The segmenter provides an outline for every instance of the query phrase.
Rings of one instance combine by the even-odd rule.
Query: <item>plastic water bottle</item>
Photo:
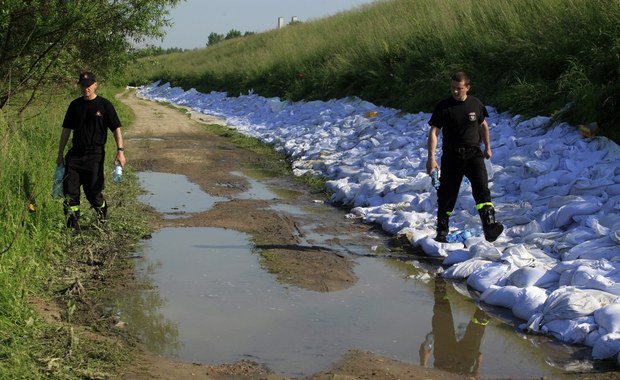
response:
[[[439,177],[439,173],[438,169],[433,169],[432,174],[431,172],[432,186],[437,190],[438,190],[440,185]]]
[[[461,230],[455,231],[451,233],[446,236],[446,241],[450,243],[460,242],[464,242],[469,238],[473,236],[477,236],[478,232],[477,230],[473,229],[464,229],[466,230]]]
[[[65,169],[64,166],[60,165],[56,167],[56,168],[53,179],[52,196],[55,200],[56,199],[62,198],[63,194],[63,181]]]
[[[117,183],[120,183],[122,178],[123,170],[122,165],[121,167],[120,163],[116,162],[115,165],[113,173],[113,181]]]
[[[488,180],[490,180],[493,178],[494,174],[494,172],[490,159],[485,159],[484,161],[488,177]]]

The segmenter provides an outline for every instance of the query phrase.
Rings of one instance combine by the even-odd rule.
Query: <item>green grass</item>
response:
[[[597,121],[607,136],[619,141],[620,134],[615,127],[620,121],[620,3],[616,0],[384,0],[327,18],[223,42],[207,48],[140,59],[127,73],[130,83],[143,84],[159,79],[187,89],[194,87],[200,91],[226,91],[233,95],[251,90],[265,96],[277,96],[293,100],[324,99],[357,96],[372,102],[410,112],[429,111],[436,102],[448,94],[450,73],[461,69],[469,72],[473,80],[472,93],[500,110],[526,115],[553,115],[570,101],[574,105],[562,117],[575,124]]]
[[[104,193],[112,207],[110,225],[103,229],[94,227],[75,238],[65,229],[62,202],[51,198],[52,181],[62,122],[68,102],[80,94],[76,92],[43,98],[25,115],[13,115],[9,106],[0,112],[0,265],[0,377],[13,379],[62,378],[109,378],[115,375],[119,365],[130,358],[126,351],[120,350],[116,343],[92,338],[80,323],[91,328],[103,322],[89,319],[96,318],[86,307],[95,303],[95,297],[101,297],[100,290],[91,287],[91,279],[111,276],[121,261],[113,258],[132,249],[133,245],[148,229],[144,207],[136,201],[139,188],[131,169],[127,169],[122,186],[108,182]],[[59,305],[63,320],[79,323],[75,325],[47,322],[32,306],[33,301]],[[115,102],[123,124],[129,125],[134,116],[128,108]],[[86,206],[84,224],[92,224],[95,219],[94,213]],[[75,288],[78,283],[89,290],[83,295],[67,291]],[[106,89],[102,87],[100,92],[112,100],[117,89]],[[108,158],[116,153],[114,142],[107,144]],[[111,174],[113,162],[109,159],[105,169]]]

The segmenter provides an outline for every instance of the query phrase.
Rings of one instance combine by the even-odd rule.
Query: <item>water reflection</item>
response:
[[[164,219],[172,219],[190,216],[187,213],[201,212],[210,209],[215,203],[227,200],[222,197],[212,196],[202,190],[199,185],[189,181],[186,176],[174,174],[151,172],[138,172],[137,176],[141,186],[142,187],[149,190],[148,194],[137,197],[141,202],[148,203],[156,209]]]
[[[434,301],[432,323],[432,331],[426,335],[424,342],[420,346],[420,364],[424,367],[428,367],[429,359],[432,353],[434,357],[433,367],[464,375],[470,375],[479,378],[482,358],[481,345],[485,330],[489,318],[483,310],[476,308],[473,316],[465,329],[463,336],[459,338],[454,328],[454,321],[450,302],[447,296],[445,280],[440,277],[436,277],[434,283]]]
[[[162,311],[166,305],[166,301],[162,298],[157,290],[152,288],[137,292],[128,292],[119,302],[117,309],[120,315],[120,319],[132,335],[138,337],[148,351],[154,353],[163,355],[176,356],[180,348],[178,323],[169,319]],[[150,281],[146,276],[157,271],[162,267],[160,263],[150,263],[145,269],[144,278],[141,280],[145,282]]]

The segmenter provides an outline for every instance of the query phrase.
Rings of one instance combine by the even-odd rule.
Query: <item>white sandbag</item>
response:
[[[614,279],[606,277],[602,275],[597,275],[591,279],[583,286],[587,288],[601,290],[615,295],[620,297],[620,283]]]
[[[556,319],[576,319],[580,317],[591,315],[596,310],[613,302],[617,297],[609,293],[597,290],[586,289],[582,289],[571,286],[567,286],[558,289],[551,293],[546,301],[542,312],[544,316],[544,324]]]
[[[605,359],[610,358],[616,355],[620,352],[620,333],[609,333],[600,337],[592,347],[592,355],[593,359],[597,360],[601,360]]]
[[[603,329],[605,333],[620,333],[620,303],[612,303],[594,311],[594,319],[601,329]]]
[[[501,257],[501,260],[509,263],[519,268],[522,267],[529,266],[535,263],[536,261],[535,257],[529,253],[528,249],[524,245],[520,244],[505,249]]]
[[[500,306],[505,308],[510,309],[516,304],[517,300],[520,295],[521,289],[514,286],[491,286],[483,292],[480,296],[480,300],[485,303],[491,305],[496,306]]]
[[[587,346],[591,347],[595,346],[594,345],[600,338],[602,336],[598,328],[589,333],[586,337],[583,343]]]
[[[561,272],[559,282],[558,280],[558,285],[559,287],[568,286],[572,286],[572,280],[575,269],[571,269]]]
[[[522,267],[511,273],[506,282],[507,285],[513,285],[520,288],[525,288],[531,286],[536,286],[542,288],[547,288],[559,282],[560,275],[557,272],[539,267]]]
[[[417,242],[426,255],[433,257],[447,257],[449,252],[463,249],[463,246],[461,244],[447,243],[442,243],[435,241],[432,237],[427,237],[418,240]]]
[[[473,257],[481,259],[484,259],[492,261],[496,261],[500,260],[502,254],[497,247],[485,241],[479,240],[480,242],[477,244],[470,246],[469,249]]]
[[[442,265],[449,266],[451,266],[458,263],[463,262],[472,258],[471,254],[468,250],[464,249],[460,249],[453,251],[449,252],[447,257],[443,260]]]
[[[555,217],[555,228],[561,228],[569,225],[573,222],[573,218],[577,215],[592,215],[600,210],[601,206],[601,203],[589,202],[586,201],[582,202],[573,202],[560,207],[557,211]]]
[[[535,233],[539,233],[543,232],[542,228],[537,221],[533,220],[526,224],[516,225],[506,229],[505,234],[512,237],[520,237],[528,235]]]
[[[535,286],[531,286],[520,290],[516,303],[513,305],[512,310],[513,314],[517,317],[527,321],[534,315],[540,313],[547,299],[548,295],[544,289]]]
[[[590,332],[594,331],[597,327],[591,317],[589,321],[586,317],[585,319],[575,320],[563,320],[559,319],[546,323],[541,330],[544,334],[550,334],[560,341],[571,344],[582,344],[586,339]]]
[[[585,242],[574,247],[562,255],[562,260],[573,260],[581,258],[584,259],[597,260],[604,259],[611,260],[620,256],[620,247],[609,235],[601,238]]]
[[[610,234],[610,239],[611,239],[618,244],[620,244],[620,222],[618,223],[616,223],[612,226]]]
[[[572,277],[570,285],[582,287],[587,287],[588,282],[593,278],[600,272],[599,270],[589,266],[582,265],[573,271]]]
[[[467,279],[467,285],[480,292],[483,292],[493,285],[503,286],[506,282],[506,277],[510,274],[510,269],[509,265],[500,263],[493,263],[472,273]]]
[[[575,259],[577,260],[561,261],[557,262],[553,269],[555,271],[559,273],[570,269],[575,270],[581,267],[589,267],[598,270],[604,271],[605,275],[612,271],[620,270],[620,264],[613,263],[605,259],[597,260]]]
[[[442,275],[444,278],[455,279],[464,279],[468,277],[473,273],[493,263],[490,261],[476,258],[472,258],[472,259],[456,264],[447,269]]]

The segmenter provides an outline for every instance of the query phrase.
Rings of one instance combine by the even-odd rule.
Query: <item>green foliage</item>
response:
[[[242,36],[242,33],[239,31],[235,29],[231,29],[227,34],[225,38],[227,40],[235,38],[238,38]]]
[[[175,85],[207,92],[217,90],[237,94],[252,90],[264,96],[278,96],[293,100],[308,100],[358,96],[375,103],[412,112],[429,111],[438,100],[448,95],[449,75],[456,70],[467,70],[473,79],[473,93],[498,109],[526,115],[552,114],[570,101],[575,105],[564,115],[575,124],[597,121],[607,136],[618,138],[615,126],[620,118],[620,1],[610,0],[383,0],[327,18],[237,39],[223,41],[205,49],[139,61],[131,68],[129,76],[136,85],[158,80],[168,81]]]
[[[141,41],[148,37],[161,37],[163,27],[168,25],[167,8],[176,5],[179,0],[120,0],[116,1],[98,0],[83,1],[75,0],[1,0],[0,5],[0,76],[0,109],[10,104],[20,113],[32,102],[38,90],[63,81],[74,81],[79,70],[90,69],[103,77],[122,68],[127,61],[127,53],[133,41]]]
[[[218,34],[218,33],[213,32],[209,34],[208,39],[207,45],[210,46],[212,46],[224,40],[224,36],[222,34]]]
[[[231,29],[226,35],[220,34],[213,32],[209,34],[208,39],[207,46],[212,46],[223,41],[232,39],[237,38],[250,36],[256,33],[247,31],[243,34],[239,31],[235,29]]]

